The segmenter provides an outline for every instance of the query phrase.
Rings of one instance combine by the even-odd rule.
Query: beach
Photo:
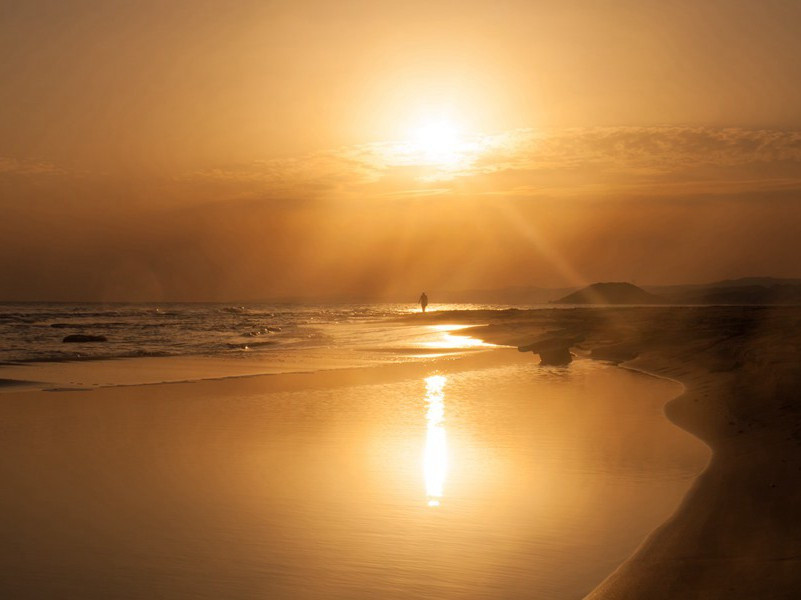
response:
[[[3,3],[0,159],[0,600],[785,600],[801,598],[801,38],[801,1],[494,2],[329,2],[59,0]]]
[[[735,307],[627,308],[444,311],[396,317],[392,335],[407,331],[395,361],[343,368],[343,361],[315,362],[304,371],[258,375],[252,362],[225,377],[197,380],[201,366],[214,375],[213,362],[182,359],[184,382],[142,384],[142,360],[80,363],[82,376],[113,366],[118,385],[65,389],[65,371],[55,370],[50,392],[9,387],[0,395],[3,429],[0,474],[11,492],[2,498],[4,594],[17,598],[185,597],[366,598],[792,598],[798,586],[795,525],[801,467],[801,415],[796,411],[799,309]],[[579,337],[571,365],[539,367],[537,356],[514,349],[544,335]],[[419,333],[430,330],[444,341],[438,344]],[[135,379],[121,386],[120,372]]]
[[[593,356],[681,382],[687,390],[666,406],[667,417],[702,440],[713,449],[712,459],[675,514],[645,540],[640,549],[589,596],[590,600],[634,598],[797,598],[801,583],[798,567],[801,545],[798,505],[801,498],[801,412],[798,401],[801,390],[801,311],[796,307],[684,307],[678,308],[579,309],[540,316],[528,323],[496,324],[488,330],[487,339],[517,339],[527,327],[532,333],[563,328],[586,333],[585,347]]]
[[[391,330],[404,333],[397,362],[345,368],[315,363],[305,372],[258,375],[237,372],[223,378],[166,383],[64,387],[70,363],[54,371],[51,391],[7,389],[0,397],[3,427],[0,475],[11,492],[0,500],[5,545],[3,593],[13,598],[259,598],[554,598],[580,598],[587,594],[636,549],[644,537],[673,512],[710,456],[705,446],[664,419],[661,407],[681,390],[679,385],[583,357],[568,368],[539,367],[534,357],[507,346],[485,347],[465,336],[461,352],[415,337],[427,327],[451,346],[461,343],[454,334],[472,323],[470,314],[446,318],[447,328],[432,312],[430,324],[410,323]],[[104,379],[140,376],[138,365],[155,365],[156,359],[136,359],[127,369],[125,360],[77,363],[79,377],[86,383],[91,372],[114,368]],[[408,360],[409,344],[426,343],[415,360]]]

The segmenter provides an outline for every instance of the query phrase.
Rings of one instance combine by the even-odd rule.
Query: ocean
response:
[[[479,350],[493,346],[457,333],[466,326],[424,321],[412,323],[406,317],[420,312],[419,306],[410,304],[354,304],[320,305],[267,304],[226,305],[222,304],[120,304],[0,303],[0,391],[24,383],[45,389],[67,389],[221,378],[235,376],[300,372],[416,361]],[[429,313],[448,311],[498,311],[510,308],[495,305],[445,304],[432,306]],[[75,335],[99,337],[101,341],[65,342]],[[104,368],[92,364],[105,360]]]
[[[256,304],[236,305],[210,304],[118,304],[0,303],[0,364],[38,362],[76,361],[118,358],[182,356],[236,356],[274,353],[281,350],[380,344],[391,341],[390,327],[383,339],[376,327],[369,331],[370,339],[348,337],[353,331],[346,326],[377,324],[420,311],[418,306],[409,304],[356,304],[322,305]],[[496,305],[449,304],[433,306],[429,310],[496,310],[504,308]],[[63,343],[64,338],[73,334],[104,336],[105,342]]]

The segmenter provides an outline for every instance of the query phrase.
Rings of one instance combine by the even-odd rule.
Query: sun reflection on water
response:
[[[444,388],[447,378],[438,374],[425,378],[427,411],[426,415],[427,423],[427,433],[423,461],[423,468],[428,506],[434,507],[439,506],[443,493],[444,483],[447,473],[448,453],[446,433],[444,426]]]
[[[428,327],[437,336],[432,340],[420,343],[423,347],[437,349],[451,348],[470,349],[495,347],[495,344],[486,343],[482,340],[466,335],[461,335],[453,332],[469,328],[471,325],[432,325]]]

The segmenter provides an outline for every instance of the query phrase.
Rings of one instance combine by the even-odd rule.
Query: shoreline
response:
[[[588,596],[586,600],[653,598],[796,598],[799,584],[797,542],[791,515],[798,499],[798,486],[784,480],[785,468],[797,445],[780,443],[775,432],[750,433],[734,420],[725,421],[729,427],[738,427],[734,433],[721,428],[731,397],[728,390],[732,382],[723,374],[690,373],[677,377],[664,374],[687,365],[653,359],[620,366],[680,382],[686,391],[665,404],[665,415],[672,422],[704,442],[712,451],[709,462],[696,479],[674,514],[647,536],[640,547]],[[711,398],[717,401],[712,407],[698,406]],[[788,544],[792,549],[782,550]]]
[[[691,499],[701,480],[712,466],[716,454],[715,449],[706,440],[677,422],[668,414],[669,406],[691,393],[691,388],[682,380],[662,374],[655,370],[633,364],[637,359],[616,364],[617,367],[644,375],[673,382],[679,384],[682,389],[681,393],[667,401],[663,407],[663,416],[674,425],[693,436],[710,450],[709,460],[701,472],[697,475],[692,484],[672,515],[664,522],[660,524],[646,536],[636,550],[628,557],[595,588],[586,596],[583,600],[602,600],[606,598],[623,598],[630,594],[632,598],[637,598],[646,593],[651,594],[651,589],[647,592],[636,589],[630,590],[614,589],[624,587],[629,588],[635,585],[630,580],[635,578],[627,570],[632,569],[637,569],[638,565],[630,564],[637,559],[641,552],[646,552],[649,543],[658,532],[667,526]],[[673,597],[672,593],[665,590],[665,598]],[[702,597],[710,597],[707,592]]]
[[[682,383],[686,391],[665,404],[665,415],[671,422],[698,438],[712,450],[711,460],[692,486],[673,515],[648,535],[639,548],[587,596],[586,600],[617,600],[689,598],[796,598],[801,585],[801,514],[797,508],[801,502],[801,407],[797,401],[801,393],[801,310],[793,307],[731,307],[624,309],[610,307],[583,310],[533,319],[532,333],[555,328],[586,333],[586,341],[580,345],[591,356]],[[502,325],[488,328],[488,339],[521,339],[519,324],[513,328]]]
[[[43,391],[93,389],[108,387],[197,381],[255,376],[313,372],[429,361],[445,357],[459,358],[489,349],[492,345],[458,334],[462,326],[399,323],[393,319],[380,319],[372,322],[326,326],[330,331],[314,344],[305,347],[273,346],[267,352],[217,353],[204,353],[158,356],[93,357],[74,360],[34,361],[0,364],[0,394],[22,386]]]
[[[711,449],[710,459],[670,517],[647,535],[635,551],[586,596],[586,600],[604,600],[654,598],[795,598],[801,586],[801,517],[797,508],[801,502],[801,407],[797,399],[801,396],[801,309],[785,307],[607,308],[506,312],[496,314],[459,312],[407,317],[411,323],[467,323],[473,326],[463,333],[506,347],[525,344],[548,330],[581,331],[587,338],[577,346],[589,358],[608,361],[622,368],[682,384],[684,391],[664,404],[663,411],[669,421],[699,439]],[[375,377],[406,378],[436,368],[456,371],[503,359],[507,352],[498,350],[386,365],[327,370],[329,385],[340,386]],[[277,379],[258,373],[237,377],[243,389],[263,389],[265,378],[288,390],[308,385],[310,372],[281,374]],[[230,378],[203,380],[209,391],[225,384]],[[144,388],[134,394],[146,397],[153,385],[135,383],[125,388]],[[18,395],[37,391],[14,386],[3,391]],[[536,364],[536,355],[527,358]]]
[[[165,379],[119,380],[114,382],[82,384],[17,377],[0,378],[0,398],[7,394],[47,392],[87,392],[123,388],[149,387],[166,385],[256,380],[263,378],[287,378],[306,377],[318,374],[330,374],[333,379],[350,380],[356,378],[370,379],[369,372],[381,370],[386,372],[409,373],[430,370],[434,364],[439,368],[449,366],[453,370],[464,370],[481,367],[476,365],[499,363],[505,362],[495,351],[500,350],[511,352],[510,348],[497,347],[432,353],[427,357],[422,352],[417,360],[409,360],[394,362],[358,362],[338,364],[332,362],[312,361],[293,363],[291,367],[269,369],[269,360],[256,360],[238,365],[230,359],[198,356],[161,358],[155,359],[149,357],[126,359],[114,359],[93,361],[85,363],[39,363],[32,367],[24,365],[16,369],[14,365],[1,373],[15,375],[26,369],[55,368],[56,374],[60,375],[62,365],[66,365],[65,371],[76,366],[80,369],[87,365],[124,372],[129,377],[139,371],[155,368],[158,372],[181,372],[176,366],[182,367],[191,375],[180,378],[175,374]],[[210,374],[202,370],[210,367],[217,370]]]

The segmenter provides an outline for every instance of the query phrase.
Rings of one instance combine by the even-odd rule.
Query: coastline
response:
[[[674,514],[647,537],[640,548],[589,595],[586,600],[657,598],[797,598],[801,577],[798,570],[801,546],[797,541],[799,486],[790,478],[800,471],[797,441],[788,439],[782,428],[757,431],[757,415],[752,421],[728,420],[734,396],[730,391],[732,383],[727,375],[695,372],[676,375],[675,371],[687,365],[652,358],[621,365],[659,376],[666,376],[685,385],[685,392],[665,405],[665,414],[673,422],[702,440],[713,450],[710,462],[694,483]]]
[[[801,309],[794,307],[698,307],[634,309],[579,309],[572,314],[553,313],[532,323],[532,334],[550,328],[581,330],[587,338],[581,347],[594,357],[681,383],[686,391],[665,405],[665,414],[671,421],[700,439],[712,449],[712,457],[673,515],[646,538],[638,550],[585,598],[592,600],[695,598],[796,598],[801,587],[801,514],[797,508],[801,499],[801,406],[797,405],[801,389],[801,327]],[[510,328],[489,326],[488,340],[510,338]]]
[[[473,326],[463,333],[500,345],[514,346],[526,343],[545,332],[561,331],[580,332],[586,339],[576,347],[583,354],[631,370],[680,383],[685,391],[664,404],[664,414],[673,423],[696,437],[712,449],[712,456],[671,516],[648,534],[636,550],[585,597],[589,600],[660,598],[794,598],[801,587],[799,570],[801,517],[797,511],[801,495],[801,407],[797,406],[801,383],[797,365],[801,363],[801,309],[749,307],[628,307],[520,311],[516,310],[436,313],[406,317],[411,323],[464,323]],[[311,379],[319,379],[327,389],[372,381],[384,382],[422,376],[434,366],[447,372],[465,371],[494,360],[505,361],[504,352],[490,351],[431,361],[424,360],[374,367],[329,370],[322,379],[311,373],[289,373],[267,378],[258,375],[237,377],[237,393],[256,393],[274,385],[278,391],[308,390]],[[105,388],[104,394],[124,394],[152,405],[154,394],[167,398],[165,384]],[[203,381],[205,398],[228,389],[230,378]],[[47,397],[22,387],[9,391],[8,400]],[[190,397],[198,388],[191,383],[181,394]],[[524,356],[535,365],[536,356]]]

